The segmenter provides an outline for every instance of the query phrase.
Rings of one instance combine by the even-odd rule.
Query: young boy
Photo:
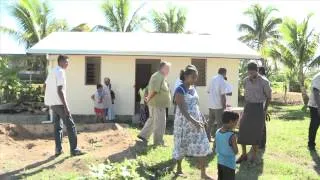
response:
[[[216,151],[218,159],[218,180],[235,180],[236,159],[235,160],[237,152],[238,154],[237,141],[237,137],[235,133],[233,131],[237,124],[239,117],[238,113],[227,111],[226,110],[223,114],[223,118],[222,119],[223,125],[216,133],[216,141],[215,139],[216,147]]]
[[[97,90],[94,95],[91,96],[91,97],[94,101],[94,110],[96,114],[97,123],[98,122],[105,122],[105,115],[104,98],[105,94],[104,96],[103,86],[101,84],[97,84]]]

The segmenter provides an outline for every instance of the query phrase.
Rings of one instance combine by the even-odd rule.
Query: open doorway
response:
[[[157,71],[160,63],[160,59],[137,59],[136,61],[136,65],[135,84],[135,114],[139,113],[140,109],[140,101],[141,99],[139,95],[139,89],[142,88],[146,87],[150,79],[151,75]]]

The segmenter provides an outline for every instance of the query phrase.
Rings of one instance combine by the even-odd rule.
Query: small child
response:
[[[233,131],[237,124],[239,118],[239,114],[234,112],[226,111],[223,113],[223,117],[222,119],[223,125],[216,133],[216,151],[218,159],[218,180],[235,180],[236,159],[236,155],[238,152],[237,141],[237,137],[235,133]]]
[[[140,103],[140,125],[143,127],[145,123],[149,117],[149,113],[147,103],[146,104],[145,99],[147,96],[148,86],[144,87],[146,88],[141,88],[139,89]]]
[[[94,95],[93,94],[91,98],[94,100],[94,110],[96,114],[97,123],[98,122],[105,122],[105,115],[104,98],[105,94],[104,96],[103,86],[101,84],[97,84],[97,90]]]

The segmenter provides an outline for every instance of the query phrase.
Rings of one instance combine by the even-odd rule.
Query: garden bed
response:
[[[86,159],[89,159],[94,162],[100,163],[105,162],[108,157],[113,154],[119,153],[133,145],[135,141],[128,131],[124,130],[125,125],[122,125],[110,123],[111,124],[96,124],[95,127],[90,127],[84,132],[78,133],[78,144],[81,149],[89,153],[80,158],[78,157],[71,158],[69,155],[69,146],[67,137],[64,137],[63,142],[63,147],[65,154],[58,158],[54,158],[54,141],[53,137],[47,138],[34,138],[30,132],[20,126],[12,124],[0,124],[0,179],[5,179],[11,177],[22,177],[48,168],[54,168],[66,172],[66,173],[74,171],[83,172],[88,172],[89,164],[87,164]],[[95,131],[93,132],[87,132],[89,131]]]

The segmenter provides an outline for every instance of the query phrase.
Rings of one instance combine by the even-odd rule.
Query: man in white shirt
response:
[[[208,88],[209,98],[209,120],[208,124],[207,133],[209,139],[211,142],[211,136],[213,132],[213,136],[217,130],[218,129],[222,127],[222,115],[226,106],[226,94],[227,86],[225,82],[225,79],[227,71],[225,68],[220,68],[218,71],[218,75],[214,76],[211,80]]]
[[[227,107],[231,107],[231,99],[233,88],[231,84],[227,81],[227,77],[225,77],[226,89],[226,105]]]
[[[316,146],[315,142],[317,131],[319,127],[320,123],[320,72],[318,72],[313,78],[312,80],[311,89],[310,99],[309,100],[308,105],[310,109],[310,116],[311,120],[309,128],[309,137],[308,146],[310,150],[314,151]]]
[[[75,124],[71,116],[67,101],[66,100],[66,83],[65,70],[68,66],[68,57],[63,55],[59,55],[58,60],[58,66],[51,71],[48,75],[44,85],[45,93],[45,104],[49,106],[52,110],[53,115],[55,138],[55,144],[56,146],[55,155],[58,156],[62,154],[62,146],[61,146],[63,135],[63,124],[65,124],[67,129],[70,147],[70,151],[72,156],[76,156],[84,154],[77,147],[77,133],[76,129]]]

